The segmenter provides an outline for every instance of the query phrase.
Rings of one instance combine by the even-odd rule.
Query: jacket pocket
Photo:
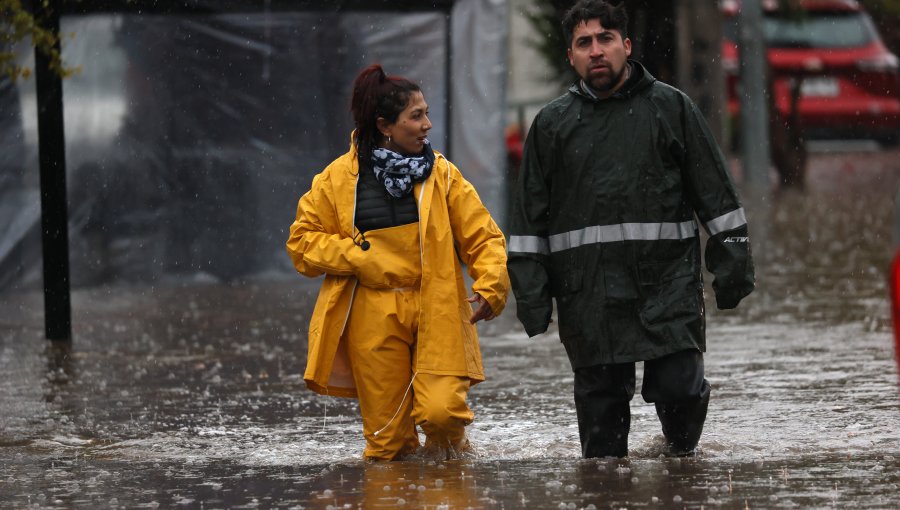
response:
[[[391,288],[414,287],[418,285],[421,278],[421,259],[419,239],[419,223],[417,223],[372,230],[365,233],[365,241],[369,243],[367,249],[363,251],[355,273],[360,283],[364,286],[372,288]]]
[[[695,275],[693,267],[680,261],[643,262],[639,264],[639,279],[644,300],[640,313],[641,321],[647,327],[672,323],[681,323],[690,322],[701,317],[703,312],[702,293],[702,284]]]
[[[675,279],[693,276],[694,270],[693,265],[685,262],[680,259],[669,261],[652,261],[640,262],[638,265],[638,278],[642,287],[649,287],[671,281]]]
[[[569,295],[580,291],[582,287],[583,271],[579,267],[567,270],[554,274],[551,278],[551,292],[554,297],[560,297]]]
[[[579,334],[582,329],[587,302],[591,297],[582,291],[583,279],[583,269],[575,267],[565,271],[554,277],[551,283],[551,291],[556,300],[557,307],[558,325],[561,340],[565,343],[569,339]]]
[[[605,298],[605,302],[609,305],[613,305],[627,303],[632,303],[640,299],[641,293],[636,283],[632,268],[624,265],[608,264],[603,267]]]

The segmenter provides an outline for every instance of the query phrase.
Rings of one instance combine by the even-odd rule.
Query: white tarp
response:
[[[433,147],[446,152],[478,189],[490,209],[502,217],[505,164],[503,137],[506,44],[506,6],[504,1],[462,0],[453,7],[450,37],[444,12],[271,12],[178,16],[119,14],[63,17],[62,32],[75,34],[64,42],[64,59],[82,70],[63,84],[69,198],[71,279],[76,286],[114,280],[141,281],[200,276],[226,281],[294,274],[283,247],[299,196],[308,189],[312,177],[348,148],[352,121],[348,110],[352,81],[362,67],[380,62],[389,74],[402,74],[421,84],[431,109]],[[17,204],[16,213],[0,217],[0,289],[40,283],[40,248],[34,80],[0,84],[0,196],[4,205]],[[447,77],[448,40],[452,42],[451,77]],[[447,99],[451,98],[451,125],[447,121]]]

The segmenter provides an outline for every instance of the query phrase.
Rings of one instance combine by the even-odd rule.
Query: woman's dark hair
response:
[[[562,27],[567,47],[571,47],[574,30],[580,23],[595,19],[599,19],[603,28],[618,31],[624,41],[627,35],[628,16],[623,4],[613,5],[601,0],[580,0],[564,14],[562,21]]]
[[[387,76],[380,65],[374,64],[362,70],[354,82],[351,104],[351,109],[356,129],[356,143],[358,152],[363,161],[367,161],[382,137],[376,125],[377,118],[382,117],[389,123],[396,122],[400,114],[407,106],[412,93],[421,91],[419,86],[406,78],[398,76]]]

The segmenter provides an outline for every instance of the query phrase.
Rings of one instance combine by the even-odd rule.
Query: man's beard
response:
[[[594,90],[605,93],[611,91],[621,80],[627,68],[627,64],[624,64],[618,72],[613,74],[613,71],[611,67],[607,67],[609,74],[605,75],[600,75],[590,76],[587,82]]]

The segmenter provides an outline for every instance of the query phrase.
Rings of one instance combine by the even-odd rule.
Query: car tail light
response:
[[[898,57],[890,53],[889,53],[872,58],[857,60],[857,65],[860,70],[868,72],[896,72],[900,66],[900,62],[898,62]]]

